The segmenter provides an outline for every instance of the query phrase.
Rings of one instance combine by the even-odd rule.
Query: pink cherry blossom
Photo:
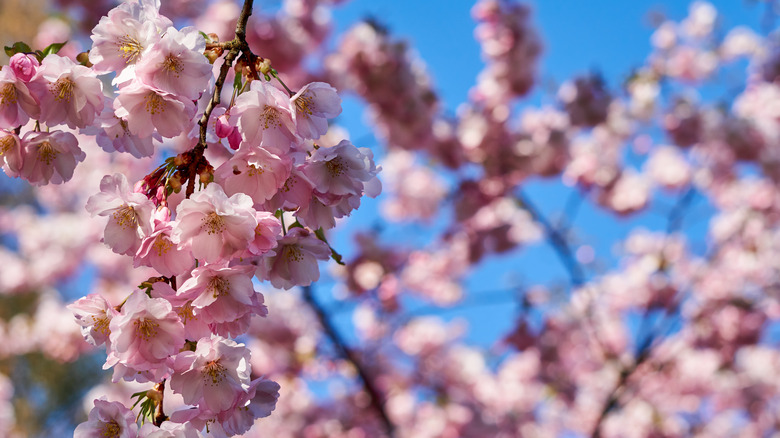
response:
[[[243,148],[261,146],[277,154],[285,154],[293,144],[298,142],[289,99],[282,91],[267,82],[259,80],[251,82],[249,90],[239,95],[232,110],[232,116],[238,120],[237,125],[244,141]]]
[[[102,83],[96,76],[95,72],[88,68],[77,64],[68,58],[52,54],[46,57],[37,71],[36,76],[30,84],[31,89],[40,104],[41,111],[40,120],[50,126],[65,123],[72,129],[83,128],[92,124],[95,118],[103,110],[104,102]]]
[[[236,408],[218,416],[219,422],[226,433],[230,435],[241,435],[248,431],[254,424],[256,419],[267,417],[272,413],[276,406],[279,396],[280,385],[273,381],[262,378],[252,380],[248,392],[238,400]]]
[[[135,81],[122,89],[114,102],[115,115],[127,122],[128,131],[140,137],[150,137],[155,131],[165,138],[171,138],[190,131],[191,121],[197,109],[192,101],[161,90],[139,81]]]
[[[250,196],[255,204],[261,204],[272,198],[283,185],[290,175],[292,164],[291,160],[286,156],[280,157],[262,148],[255,148],[241,150],[215,170],[215,180],[224,187],[226,194],[244,193]]]
[[[37,99],[33,96],[25,83],[17,76],[11,68],[0,70],[0,128],[6,129],[12,129],[25,124],[31,117],[36,118],[40,116],[40,108]]]
[[[142,194],[133,192],[125,176],[121,174],[105,175],[100,184],[100,193],[96,194],[89,198],[85,209],[93,215],[110,216],[105,229],[103,240],[113,251],[119,254],[134,255],[139,248],[143,239],[152,233],[152,213],[155,207],[151,200]]]
[[[94,407],[90,412],[87,421],[78,425],[74,432],[74,438],[136,438],[138,435],[138,430],[133,412],[119,402],[110,402],[98,399],[94,401]]]
[[[96,140],[99,146],[106,152],[125,152],[130,154],[136,158],[140,158],[152,156],[155,151],[154,144],[154,140],[161,141],[162,137],[155,132],[151,136],[141,137],[130,132],[126,121],[116,116],[112,108],[106,106],[100,116],[96,117],[95,124],[84,129],[84,133],[96,136]]]
[[[169,28],[160,40],[151,45],[137,64],[135,74],[140,81],[158,89],[185,99],[196,100],[207,87],[212,74],[212,68],[208,61],[203,55],[205,48],[205,40],[195,28],[188,27],[180,30]]]
[[[201,406],[215,413],[223,412],[234,406],[239,399],[249,392],[251,368],[249,361],[250,351],[243,345],[213,334],[210,338],[203,338],[198,341],[195,351],[185,351],[178,354],[175,360],[174,367],[175,371],[170,380],[171,389],[182,395],[185,403]]]
[[[120,362],[125,365],[140,370],[153,370],[166,367],[165,363],[169,358],[180,350],[184,342],[184,328],[179,317],[173,310],[171,305],[167,300],[160,298],[149,298],[143,291],[135,290],[123,304],[121,312],[112,319],[109,325],[110,333],[110,352],[106,365],[113,366]]]
[[[257,268],[257,276],[269,280],[273,286],[278,288],[289,289],[295,286],[306,286],[319,279],[318,260],[327,260],[331,253],[327,245],[316,237],[308,230],[301,228],[293,228],[279,241],[276,249],[261,260]]]
[[[281,234],[282,228],[281,222],[272,213],[263,211],[258,211],[256,217],[258,224],[255,230],[255,237],[249,244],[247,249],[249,253],[256,255],[261,255],[276,247],[278,238]]]
[[[293,118],[298,135],[307,139],[315,139],[326,133],[328,129],[327,119],[333,119],[341,113],[341,100],[335,89],[327,83],[317,82],[312,82],[301,88],[294,96],[290,98]]]
[[[23,164],[22,159],[22,146],[21,139],[13,132],[8,132],[0,129],[0,160],[2,160],[2,167],[4,172],[11,177],[18,177]]]
[[[154,229],[148,236],[144,237],[139,247],[134,259],[135,263],[135,267],[142,266],[148,266],[153,268],[164,276],[169,277],[182,274],[194,266],[194,258],[189,250],[185,248],[179,248],[171,239],[171,234],[173,230],[173,222],[156,219]]]
[[[243,193],[236,193],[229,198],[218,184],[212,182],[206,188],[181,202],[177,208],[176,223],[171,237],[173,241],[181,245],[188,245],[196,259],[210,263],[225,260],[243,251],[246,246],[254,237],[254,231],[257,224],[251,198]]]
[[[9,59],[9,66],[13,71],[17,78],[18,78],[24,82],[29,82],[35,75],[40,64],[34,55],[22,53],[16,53]]]
[[[67,306],[73,312],[77,322],[81,327],[82,334],[87,342],[94,346],[98,346],[108,341],[110,332],[109,325],[112,318],[118,314],[118,311],[112,306],[100,294],[90,294]]]
[[[77,138],[72,133],[61,131],[41,132],[29,131],[22,137],[23,154],[23,165],[19,172],[20,176],[35,185],[42,185],[50,183],[60,184],[71,179],[77,163],[84,160],[85,154],[78,144]]]
[[[252,282],[253,266],[242,266],[228,267],[224,265],[207,264],[193,270],[190,278],[180,286],[176,294],[180,298],[192,302],[193,313],[207,323],[216,322],[220,323],[233,321],[249,312],[252,304],[252,296],[256,294]]]
[[[107,16],[102,17],[93,30],[91,37],[93,44],[89,54],[89,58],[97,73],[121,72],[125,67],[136,63],[147,48],[160,38],[159,33],[172,25],[171,21],[159,14],[159,0],[144,0],[140,2],[125,2],[108,12]]]
[[[314,184],[315,189],[320,192],[337,195],[362,195],[364,184],[375,177],[377,170],[373,162],[373,154],[366,148],[357,148],[346,139],[335,146],[330,148],[320,148],[315,151],[310,160],[304,167],[304,173]]]

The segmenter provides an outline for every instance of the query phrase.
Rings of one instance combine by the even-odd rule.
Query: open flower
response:
[[[137,290],[131,294],[123,305],[120,314],[112,319],[109,326],[111,347],[106,365],[112,366],[119,362],[137,370],[154,370],[164,365],[167,359],[177,353],[184,343],[184,328],[179,317],[173,310],[171,305],[167,300],[160,298],[149,298],[143,291]]]
[[[109,402],[103,399],[94,400],[94,407],[88,415],[88,420],[78,425],[74,432],[74,438],[136,438],[138,435],[138,429],[135,420],[135,416],[132,411],[119,402]]]
[[[187,27],[180,31],[173,28],[168,29],[159,41],[151,46],[136,66],[136,76],[142,82],[185,99],[195,100],[206,90],[209,80],[212,76],[212,66],[203,55],[205,48],[205,40],[195,28]]]
[[[135,81],[121,90],[114,102],[114,107],[116,116],[126,121],[128,128],[130,132],[141,137],[150,137],[155,130],[163,137],[171,138],[190,131],[191,120],[195,114],[196,108],[194,103],[177,95],[169,93],[139,81]]]
[[[142,239],[152,233],[152,213],[155,207],[152,201],[142,194],[133,192],[125,176],[117,173],[111,176],[107,175],[101,180],[100,193],[94,195],[89,198],[85,209],[93,215],[108,216],[109,220],[105,229],[103,241],[116,253],[134,255],[140,246]]]
[[[185,403],[205,408],[214,413],[225,411],[234,406],[239,398],[244,397],[249,392],[251,369],[249,360],[250,352],[243,344],[238,344],[234,341],[220,336],[213,335],[209,338],[203,338],[198,341],[195,351],[184,351],[177,355],[174,364],[174,372],[170,380],[170,385],[174,392],[181,394]]]
[[[192,271],[192,276],[182,284],[177,292],[177,296],[192,301],[193,312],[197,317],[205,318],[205,322],[229,322],[235,320],[251,311],[252,296],[256,294],[252,282],[253,266],[240,266],[230,267],[218,264],[207,264]]]
[[[257,278],[264,278],[269,280],[273,286],[278,288],[289,289],[295,286],[306,286],[319,279],[318,260],[327,260],[330,256],[331,252],[327,244],[317,238],[308,230],[301,228],[294,228],[278,241],[278,247],[261,261],[257,269]]]
[[[68,58],[52,54],[46,57],[37,71],[36,76],[29,85],[31,90],[39,102],[41,111],[39,120],[50,126],[65,123],[72,129],[83,128],[93,123],[96,116],[100,114],[104,106],[104,98],[102,84],[92,69],[77,64]]]
[[[73,312],[77,322],[81,327],[82,333],[86,341],[92,345],[97,346],[106,342],[109,338],[109,325],[112,318],[119,313],[101,295],[92,293],[67,306],[67,308]]]
[[[228,259],[244,250],[246,246],[254,237],[254,231],[257,224],[252,199],[243,193],[237,193],[228,198],[220,185],[211,183],[203,190],[182,201],[177,208],[177,220],[171,237],[174,242],[191,247],[192,253],[197,259],[210,263]]]
[[[236,100],[232,113],[233,117],[238,118],[238,128],[245,142],[241,147],[250,147],[261,146],[277,154],[285,154],[298,140],[288,97],[280,90],[269,83],[260,80],[251,82],[249,90],[241,94]]]
[[[320,82],[315,82],[304,85],[290,100],[293,111],[293,117],[298,135],[307,139],[315,139],[326,133],[328,129],[327,119],[334,118],[341,113],[341,100],[335,88],[326,83]]]
[[[22,138],[23,154],[23,165],[19,172],[20,176],[35,185],[44,185],[49,183],[60,184],[71,179],[77,163],[83,161],[86,155],[79,147],[77,138],[72,133],[61,131],[41,132],[29,131]]]

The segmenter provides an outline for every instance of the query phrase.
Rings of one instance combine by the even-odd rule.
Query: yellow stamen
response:
[[[98,332],[105,335],[109,334],[109,325],[110,321],[108,317],[104,314],[99,317],[95,315],[92,315],[92,319],[94,324],[93,329]]]
[[[115,438],[119,437],[122,431],[119,425],[115,419],[109,422],[104,424],[101,436],[108,438]]]
[[[205,230],[209,235],[214,234],[221,233],[225,231],[226,227],[224,219],[215,212],[211,212],[209,215],[205,216],[202,220],[203,223],[200,230]]]
[[[16,143],[14,137],[10,135],[7,135],[0,138],[0,156],[4,155],[5,154],[11,150],[11,149],[15,144]]]
[[[153,247],[156,250],[159,257],[162,257],[162,255],[167,253],[172,246],[172,242],[164,235],[161,234],[156,237]]]
[[[298,262],[302,261],[304,257],[300,248],[296,245],[290,245],[285,247],[286,256],[289,262]]]
[[[55,95],[55,100],[60,101],[70,102],[73,92],[75,85],[74,81],[69,78],[60,78],[54,83],[50,85],[50,89],[51,93]]]
[[[227,279],[220,277],[213,277],[209,282],[206,289],[212,292],[212,296],[215,298],[229,294],[230,287],[230,283]]]
[[[173,76],[178,78],[180,73],[183,71],[183,65],[180,59],[169,54],[165,59],[162,64],[162,68],[166,71],[172,74]]]
[[[183,324],[185,324],[189,321],[198,319],[196,315],[195,317],[192,305],[192,301],[188,301],[178,309],[177,312]]]
[[[205,382],[209,384],[209,379],[212,386],[220,384],[224,379],[226,372],[226,368],[219,363],[219,360],[215,360],[207,363],[202,372]]]
[[[136,227],[138,223],[137,215],[133,207],[129,206],[126,204],[114,211],[112,215],[113,220],[124,230]]]
[[[50,166],[59,153],[47,140],[37,146],[38,152],[37,156],[38,160]]]
[[[134,324],[136,332],[136,336],[143,339],[143,340],[148,341],[152,338],[156,336],[159,324],[153,321],[145,319],[134,320]]]
[[[330,176],[333,178],[340,176],[344,174],[346,170],[346,164],[341,157],[336,157],[326,162],[326,168]]]
[[[133,38],[128,35],[123,35],[125,36],[120,37],[117,44],[119,52],[121,57],[125,60],[126,64],[134,63],[139,57],[144,48],[139,41]]]
[[[5,83],[0,90],[0,105],[5,106],[9,106],[17,103],[17,91],[15,87],[12,83]]]
[[[145,103],[145,110],[153,115],[164,112],[166,108],[167,103],[161,96],[156,93],[152,91],[144,97]]]
[[[277,108],[270,106],[266,105],[261,114],[261,118],[264,122],[264,129],[269,129],[270,126],[272,128],[281,126],[280,117],[280,112]]]
[[[295,100],[295,104],[300,114],[306,116],[311,116],[313,113],[312,109],[313,107],[313,101],[312,97],[304,93]]]

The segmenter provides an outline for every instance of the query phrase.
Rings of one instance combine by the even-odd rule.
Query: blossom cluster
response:
[[[198,436],[203,428],[229,436],[245,433],[258,418],[270,415],[278,397],[279,385],[262,377],[253,378],[249,348],[233,340],[247,331],[253,317],[268,314],[263,295],[255,290],[254,278],[284,289],[310,284],[319,278],[318,262],[332,257],[324,232],[358,207],[363,194],[376,196],[381,189],[372,153],[345,140],[335,145],[320,145],[315,142],[328,131],[328,121],[341,113],[341,101],[334,87],[322,82],[309,83],[296,92],[289,90],[269,64],[242,48],[241,65],[258,62],[235,79],[230,104],[219,103],[221,84],[227,79],[213,63],[224,51],[216,40],[189,26],[178,30],[160,11],[160,0],[126,1],[108,12],[92,30],[92,48],[76,61],[49,48],[42,52],[17,51],[0,74],[0,158],[4,172],[37,185],[67,182],[85,156],[78,139],[90,135],[104,151],[125,153],[137,158],[158,156],[169,138],[190,145],[190,149],[172,158],[135,184],[120,173],[103,176],[99,192],[87,200],[87,212],[108,219],[101,240],[116,254],[132,257],[135,268],[150,268],[157,273],[117,304],[94,292],[69,305],[88,343],[106,348],[105,369],[113,368],[113,381],[153,382],[155,388],[137,396],[144,413],[155,420],[139,430],[130,409],[121,403],[97,399],[87,421],[76,428],[76,436]],[[168,416],[163,413],[162,400],[166,380],[186,406]],[[223,151],[215,157],[204,157],[205,149]],[[194,191],[196,174],[202,190]]]

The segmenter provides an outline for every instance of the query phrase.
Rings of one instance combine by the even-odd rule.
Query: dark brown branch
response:
[[[591,438],[601,438],[601,425],[611,411],[619,408],[619,400],[625,390],[629,378],[650,356],[655,340],[662,335],[652,329],[645,339],[637,339],[639,346],[636,359],[632,364],[621,371],[619,379],[604,405],[597,420],[594,425]],[[694,186],[690,186],[686,192],[682,194],[669,212],[664,242],[661,251],[661,259],[664,260],[664,252],[670,235],[681,228],[684,217],[697,193]],[[683,300],[678,296],[668,315],[676,314]],[[648,315],[645,313],[637,336],[639,337],[643,334]],[[666,269],[666,263],[658,270],[662,272]]]
[[[395,432],[395,428],[386,411],[384,405],[384,400],[379,390],[365,368],[361,363],[360,359],[356,353],[346,345],[346,343],[328,317],[321,306],[315,299],[313,295],[313,289],[310,285],[303,287],[303,296],[315,312],[323,329],[342,357],[349,361],[356,370],[365,390],[368,394],[370,398],[372,406],[379,416],[388,436],[393,437]]]
[[[581,266],[574,255],[566,239],[536,207],[524,193],[523,191],[518,191],[517,198],[524,208],[531,214],[532,218],[542,226],[548,238],[550,243],[569,274],[571,282],[574,287],[582,286],[585,282],[585,275]]]
[[[188,181],[186,192],[186,197],[189,198],[194,192],[194,180],[198,173],[198,169],[202,163],[203,159],[203,155],[207,146],[206,137],[209,120],[214,109],[220,102],[222,90],[228,74],[233,63],[240,53],[251,54],[246,38],[246,27],[248,20],[252,13],[253,0],[245,0],[242,10],[237,22],[234,40],[223,43],[220,47],[228,51],[220,69],[220,73],[215,83],[215,87],[210,100],[203,114],[198,123],[200,127],[199,138],[199,142],[192,150],[192,159],[189,164]]]

